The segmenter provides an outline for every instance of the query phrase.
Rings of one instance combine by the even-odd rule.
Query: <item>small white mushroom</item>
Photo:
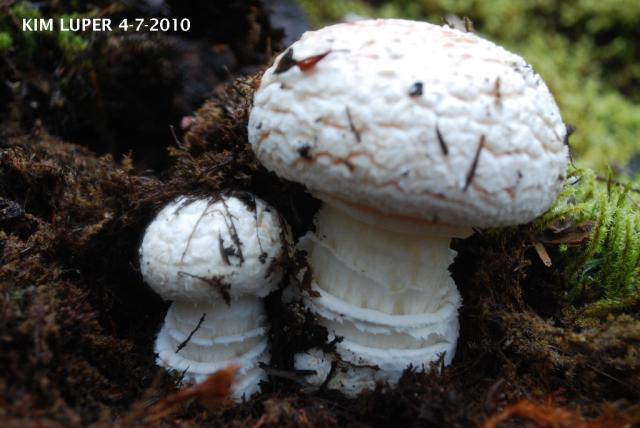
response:
[[[305,35],[280,55],[262,77],[260,88],[256,92],[248,126],[249,139],[260,162],[283,178],[302,183],[324,203],[316,219],[316,231],[307,235],[299,245],[308,252],[313,274],[312,287],[321,297],[306,300],[332,337],[343,337],[336,347],[343,370],[335,370],[329,384],[352,395],[382,379],[394,384],[408,364],[421,368],[445,352],[444,362],[450,363],[454,355],[458,333],[457,310],[462,301],[448,269],[456,253],[449,249],[451,238],[468,236],[474,227],[494,227],[528,222],[548,208],[564,184],[569,150],[563,142],[566,132],[557,105],[544,82],[521,57],[471,33],[425,23],[400,20],[373,20],[334,25]],[[297,368],[316,369],[315,383],[323,383],[331,365],[330,357],[314,351],[297,357]]]
[[[185,382],[200,382],[213,373],[232,364],[240,366],[233,385],[233,398],[250,397],[257,390],[264,375],[259,366],[259,362],[267,362],[269,356],[266,335],[266,316],[262,298],[275,289],[282,275],[276,263],[286,249],[286,229],[276,211],[260,199],[249,194],[236,192],[233,196],[224,195],[212,200],[179,198],[162,209],[146,230],[140,250],[140,265],[143,278],[163,299],[172,301],[163,326],[158,335],[155,347],[158,365],[183,373]]]

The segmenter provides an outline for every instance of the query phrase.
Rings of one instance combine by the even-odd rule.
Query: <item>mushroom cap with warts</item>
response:
[[[568,153],[564,140],[566,129],[554,99],[545,83],[522,58],[474,34],[421,22],[398,20],[371,20],[335,25],[307,33],[279,56],[263,76],[255,96],[248,127],[249,139],[258,158],[267,168],[288,179],[302,183],[321,199],[389,215],[453,225],[488,227],[522,223],[531,220],[549,207],[564,184]]]
[[[262,200],[249,194],[236,192],[238,196],[222,195],[215,199],[191,199],[180,197],[163,208],[146,230],[140,250],[140,265],[143,278],[165,300],[188,302],[213,302],[222,299],[235,299],[245,296],[263,297],[275,289],[281,276],[276,263],[285,250],[284,239],[286,231],[278,214]]]

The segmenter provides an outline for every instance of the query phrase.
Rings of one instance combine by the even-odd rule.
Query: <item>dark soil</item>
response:
[[[136,253],[145,227],[162,204],[181,194],[213,196],[227,189],[249,190],[273,204],[290,224],[296,238],[310,228],[318,203],[299,186],[279,179],[259,165],[247,143],[246,121],[257,79],[246,76],[219,84],[269,61],[284,32],[271,26],[266,8],[258,1],[168,2],[161,11],[122,5],[110,12],[111,2],[89,2],[83,8],[124,15],[159,14],[193,17],[195,30],[185,35],[106,35],[91,40],[86,55],[92,58],[90,68],[65,63],[54,45],[37,48],[50,55],[47,61],[28,59],[16,48],[0,56],[0,130],[0,426],[137,426],[141,424],[169,426],[478,426],[497,414],[503,426],[558,426],[624,426],[640,425],[640,302],[633,303],[627,314],[585,314],[565,302],[562,266],[545,267],[532,247],[533,234],[528,226],[500,231],[479,231],[469,239],[452,244],[459,253],[451,270],[465,300],[460,314],[461,335],[453,365],[425,373],[408,369],[395,389],[382,385],[351,400],[331,390],[312,392],[301,386],[291,366],[293,353],[323,343],[327,334],[297,302],[282,304],[279,291],[266,300],[271,321],[272,361],[267,369],[272,375],[259,396],[231,408],[213,408],[188,399],[157,417],[157,403],[174,393],[176,380],[154,365],[153,343],[167,306],[141,281]],[[293,278],[304,259],[298,255],[283,262]],[[71,10],[70,2],[52,2],[51,13]],[[194,115],[180,132],[181,117]],[[289,278],[281,286],[305,286]],[[548,247],[552,260],[558,249]],[[173,137],[169,124],[178,130]]]

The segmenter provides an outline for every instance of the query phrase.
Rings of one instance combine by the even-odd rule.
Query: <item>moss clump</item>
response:
[[[426,20],[439,25],[447,15],[467,16],[471,19],[477,32],[521,55],[535,67],[549,85],[561,108],[565,121],[576,126],[577,131],[572,141],[576,154],[576,164],[605,172],[607,165],[623,167],[632,154],[638,151],[637,136],[640,132],[640,65],[636,59],[640,52],[640,31],[635,23],[640,17],[640,2],[617,0],[526,1],[496,0],[393,0],[389,2],[353,0],[331,0],[320,2],[309,0],[299,0],[309,12],[313,23],[317,26],[339,20],[348,12],[373,17],[397,17]]]
[[[566,186],[551,209],[537,221],[538,239],[544,243],[557,246],[557,261],[562,267],[569,300],[575,305],[596,304],[600,307],[622,307],[640,296],[640,199],[637,190],[626,184],[615,182],[611,173],[607,178],[597,176],[593,171],[582,169],[572,170],[570,177],[573,183]]]
[[[9,32],[0,32],[0,54],[7,50],[11,47],[12,43],[12,38]]]
[[[0,154],[0,256],[0,349],[0,398],[2,419],[23,426],[43,417],[66,426],[75,426],[93,421],[106,412],[124,411],[138,397],[155,376],[152,347],[156,327],[144,323],[161,319],[163,306],[156,296],[140,284],[135,271],[130,270],[130,260],[135,259],[138,236],[152,209],[155,181],[134,176],[130,161],[117,166],[110,157],[98,158],[81,147],[59,142],[42,131],[32,135],[10,138]],[[134,195],[147,193],[144,201]],[[143,314],[139,310],[140,305],[147,309]]]
[[[66,32],[57,32],[56,36],[57,43],[66,59],[70,62],[81,55],[86,52],[90,44],[88,39],[81,36],[73,32],[68,31]],[[94,18],[94,13],[84,14],[73,13],[73,14],[64,15],[59,18],[65,23],[68,29],[70,20],[85,18]],[[91,67],[91,63],[87,63],[87,67]]]
[[[25,20],[43,18],[41,10],[31,2],[22,0],[10,5],[0,6],[0,10],[5,17],[0,21],[0,30],[23,42],[26,49],[20,54],[30,58],[38,54],[40,43],[53,48],[56,52],[60,52],[68,62],[72,63],[86,53],[89,45],[88,35],[81,36],[73,32],[64,32],[59,30],[58,25],[59,19],[63,19],[68,23],[70,19],[89,18],[94,16],[93,12],[84,13],[62,14],[53,16],[54,24],[51,31],[23,31],[19,26]]]

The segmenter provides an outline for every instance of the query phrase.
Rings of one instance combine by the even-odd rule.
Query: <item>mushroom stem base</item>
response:
[[[448,271],[455,254],[449,247],[451,237],[428,233],[423,229],[412,233],[395,225],[388,227],[384,221],[367,214],[367,221],[363,221],[352,214],[325,204],[318,215],[316,233],[309,233],[299,245],[308,252],[313,278],[312,286],[320,297],[307,297],[307,305],[329,331],[331,337],[343,337],[336,345],[337,356],[342,370],[334,370],[329,385],[355,396],[361,389],[373,386],[378,379],[395,384],[405,368],[411,365],[418,368],[428,368],[429,364],[443,354],[445,365],[452,361],[458,335],[458,309],[461,303],[461,297]],[[333,357],[323,355],[316,350],[309,354],[297,356],[297,369],[315,369],[319,374],[309,382],[321,384],[326,381],[320,374]]]

